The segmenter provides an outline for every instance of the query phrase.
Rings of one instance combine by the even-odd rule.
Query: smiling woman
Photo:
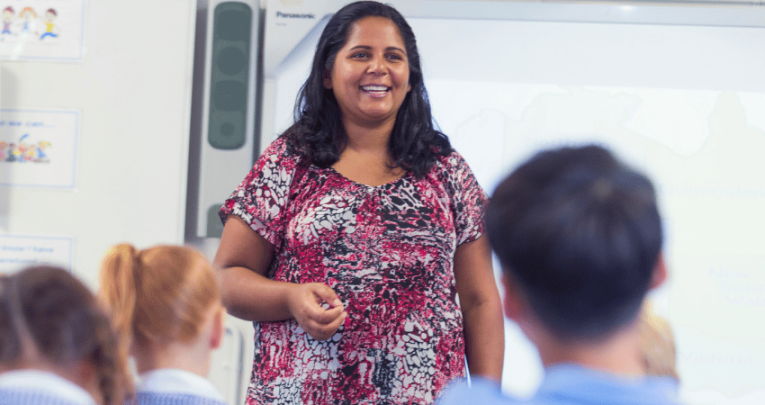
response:
[[[384,127],[388,133],[395,122],[397,113],[407,94],[410,90],[408,62],[404,44],[396,26],[391,20],[381,17],[368,17],[358,21],[353,27],[345,46],[339,51],[328,77],[324,79],[324,86],[332,91],[339,105],[347,131],[349,125],[362,128],[375,127]]]
[[[330,19],[319,40],[310,76],[304,84],[295,107],[295,124],[269,146],[220,211],[225,227],[215,262],[221,280],[224,302],[233,315],[256,322],[256,344],[248,404],[275,403],[433,403],[450,381],[464,376],[466,358],[471,372],[499,381],[503,356],[503,321],[498,291],[495,285],[489,248],[483,233],[483,215],[486,196],[462,157],[452,149],[446,136],[434,128],[413,32],[402,16],[390,6],[368,1],[346,5]]]

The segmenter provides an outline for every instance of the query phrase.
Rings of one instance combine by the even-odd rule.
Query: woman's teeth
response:
[[[370,92],[385,92],[389,89],[388,88],[387,86],[361,86],[362,90]]]

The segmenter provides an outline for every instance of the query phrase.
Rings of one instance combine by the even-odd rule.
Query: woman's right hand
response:
[[[238,216],[230,215],[225,225],[219,248],[214,263],[219,278],[223,301],[229,313],[242,319],[258,322],[280,321],[292,318],[315,340],[327,340],[334,335],[348,314],[334,291],[329,286],[319,283],[296,284],[272,280],[264,276],[273,256],[273,245],[253,230]]]
[[[287,297],[287,305],[290,313],[297,322],[314,340],[327,340],[335,334],[348,315],[336,294],[329,286],[319,283],[296,284],[290,290]]]

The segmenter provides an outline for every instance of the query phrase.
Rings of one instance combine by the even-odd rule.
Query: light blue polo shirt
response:
[[[678,382],[670,377],[658,377],[652,376],[637,378],[628,378],[570,364],[562,364],[545,369],[545,376],[538,390],[532,398],[523,400],[506,396],[502,393],[498,384],[485,379],[473,378],[471,388],[464,381],[454,384],[439,398],[438,405],[462,405],[467,404],[490,405],[643,405],[678,405]]]

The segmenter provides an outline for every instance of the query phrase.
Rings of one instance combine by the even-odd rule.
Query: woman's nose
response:
[[[379,74],[383,74],[387,73],[387,65],[384,56],[375,56],[370,59],[370,64],[368,68],[368,73]]]

